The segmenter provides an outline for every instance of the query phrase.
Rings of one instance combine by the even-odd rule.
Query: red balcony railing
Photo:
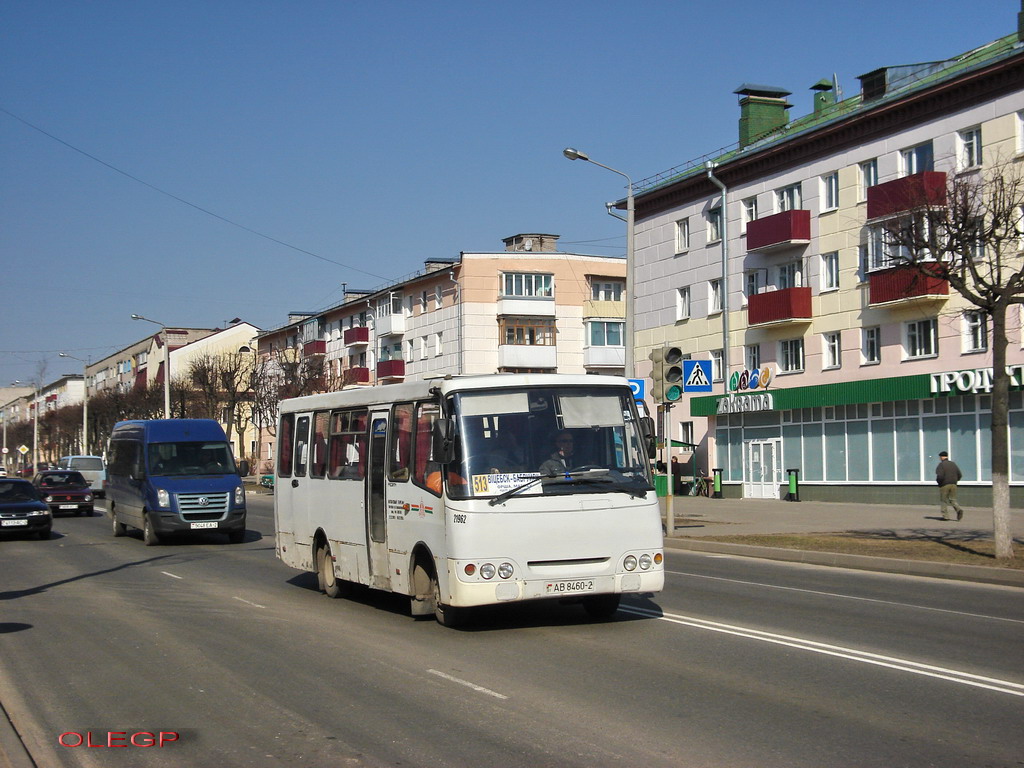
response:
[[[369,383],[370,377],[370,369],[367,367],[353,367],[345,370],[342,375],[343,385],[360,384],[365,384]]]
[[[369,341],[369,328],[365,326],[349,328],[344,331],[343,340],[345,345],[349,346],[360,345],[366,345]]]
[[[307,342],[303,346],[303,355],[307,357],[315,355],[321,355],[326,354],[326,340],[316,340]]]
[[[807,287],[796,287],[766,292],[749,296],[747,310],[749,326],[772,323],[779,323],[796,320],[808,320],[812,317],[811,310],[811,289]]]
[[[764,217],[748,222],[746,226],[746,236],[747,250],[763,252],[785,247],[810,243],[810,214],[808,210],[796,209]]]
[[[942,275],[943,265],[935,265],[933,275],[914,265],[899,265],[869,273],[869,305],[876,305],[929,297],[940,299],[947,297],[949,293],[949,282]]]
[[[870,187],[867,191],[867,216],[868,220],[886,217],[927,206],[946,206],[946,172],[926,171]]]
[[[376,371],[378,379],[401,378],[405,376],[405,360],[389,360],[378,363]]]

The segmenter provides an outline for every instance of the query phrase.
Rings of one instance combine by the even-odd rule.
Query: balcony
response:
[[[756,294],[748,297],[747,314],[748,325],[753,326],[794,322],[808,322],[811,318],[811,287],[795,287]]]
[[[303,356],[308,357],[316,355],[322,355],[326,354],[326,340],[315,340],[307,342],[303,345]]]
[[[584,367],[589,368],[614,368],[623,369],[625,362],[625,349],[621,346],[592,346],[584,348]]]
[[[375,319],[375,332],[378,337],[382,337],[405,334],[406,329],[406,320],[404,315],[399,313],[394,313],[389,315],[380,316]]]
[[[369,344],[369,328],[365,326],[353,327],[345,330],[343,336],[343,343],[347,346],[363,346]]]
[[[948,298],[949,292],[948,280],[941,276],[942,265],[936,265],[935,270],[936,274],[926,274],[918,267],[910,265],[901,265],[868,273],[869,288],[869,305],[874,306],[926,301],[943,301]]]
[[[556,317],[556,306],[553,297],[499,297],[497,304],[497,315],[502,316],[549,317]]]
[[[557,365],[556,360],[556,347],[552,345],[498,345],[498,363],[500,368],[554,369]]]
[[[869,221],[928,206],[946,206],[946,172],[927,171],[869,187],[867,191],[867,217]]]
[[[746,228],[746,246],[748,252],[760,252],[765,253],[780,249],[808,244],[810,240],[810,210],[795,209],[764,217],[748,222]]]
[[[345,370],[342,375],[343,385],[368,384],[370,380],[370,369],[367,367],[353,367]]]
[[[404,378],[405,374],[405,361],[397,359],[379,362],[376,369],[376,373],[378,381],[400,379]]]

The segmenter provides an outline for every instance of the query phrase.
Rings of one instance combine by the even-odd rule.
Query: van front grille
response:
[[[229,493],[211,493],[205,494],[193,493],[177,494],[178,508],[183,518],[187,521],[205,521],[221,519],[229,510]]]

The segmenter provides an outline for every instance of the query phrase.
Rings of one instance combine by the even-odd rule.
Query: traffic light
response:
[[[682,377],[682,362],[683,356],[680,348],[673,346],[665,346],[651,350],[648,357],[652,362],[652,397],[657,403],[673,402],[679,400],[683,394]]]

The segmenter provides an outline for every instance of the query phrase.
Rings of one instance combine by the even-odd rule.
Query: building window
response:
[[[744,361],[746,369],[752,371],[761,367],[760,344],[753,344],[751,345],[746,345],[744,351]]]
[[[779,342],[779,370],[783,372],[798,372],[804,370],[804,345],[802,337],[796,339],[786,340]]]
[[[841,334],[837,332],[823,334],[823,369],[837,369],[841,367]]]
[[[934,357],[938,354],[937,327],[937,319],[931,319],[908,322],[905,326],[905,350],[907,359]]]
[[[717,349],[712,351],[711,349],[710,356],[712,367],[712,380],[717,382],[724,380],[724,355],[722,349]]]
[[[428,338],[429,337],[425,336],[420,338],[420,359],[427,359],[428,355]]]
[[[821,177],[822,186],[823,210],[827,211],[836,210],[839,206],[839,176],[837,172]]]
[[[867,198],[867,189],[878,184],[878,170],[877,159],[872,159],[859,164],[859,200],[864,202]]]
[[[592,299],[598,301],[621,301],[624,285],[622,281],[596,281],[592,283]]]
[[[441,285],[437,285],[435,288],[435,294],[434,301],[435,309],[440,309],[442,305],[443,301],[443,289]]]
[[[690,287],[677,288],[676,305],[676,320],[684,320],[690,318]]]
[[[757,197],[749,197],[742,201],[741,233],[746,233],[747,224],[752,221],[758,218]]]
[[[553,297],[553,275],[549,274],[523,273],[504,273],[503,297],[532,297],[549,298]]]
[[[801,185],[798,183],[776,190],[776,206],[777,212],[782,212],[801,209],[802,205]]]
[[[917,146],[902,150],[900,154],[901,164],[901,175],[906,176],[934,170],[934,158],[932,144],[930,141]]]
[[[722,285],[721,279],[709,280],[709,313],[721,312],[723,308]]]
[[[802,264],[799,260],[782,265],[778,269],[778,275],[777,286],[779,290],[803,286]]]
[[[839,287],[839,256],[838,252],[830,252],[821,255],[821,291],[828,291],[837,290]]]
[[[420,311],[424,312],[428,311],[429,295],[427,290],[423,290],[421,294],[420,301]]]
[[[980,125],[959,132],[958,136],[959,156],[959,170],[965,170],[982,165],[982,141]]]
[[[623,327],[624,323],[620,321],[590,321],[590,346],[597,347],[613,346],[618,347],[623,346]]]
[[[710,209],[707,213],[707,239],[709,243],[717,241],[722,239],[722,212],[720,207]]]
[[[984,352],[988,350],[988,316],[985,312],[978,310],[969,310],[964,313],[964,352]]]
[[[881,362],[880,327],[875,326],[871,327],[867,327],[862,330],[862,362],[867,365],[878,364]]]
[[[751,297],[761,292],[763,288],[763,269],[747,270],[744,275],[744,299],[747,300]]]
[[[402,345],[400,341],[392,344],[386,343],[382,343],[378,357],[378,362],[384,362],[392,360],[402,360]]]
[[[679,422],[679,440],[687,446],[693,446],[693,422],[689,421]]]
[[[555,329],[554,320],[542,318],[522,318],[502,317],[499,323],[500,343],[505,345],[550,346],[555,345]]]
[[[676,231],[675,246],[676,253],[681,253],[687,251],[690,246],[690,233],[689,218],[679,219],[675,224]]]

